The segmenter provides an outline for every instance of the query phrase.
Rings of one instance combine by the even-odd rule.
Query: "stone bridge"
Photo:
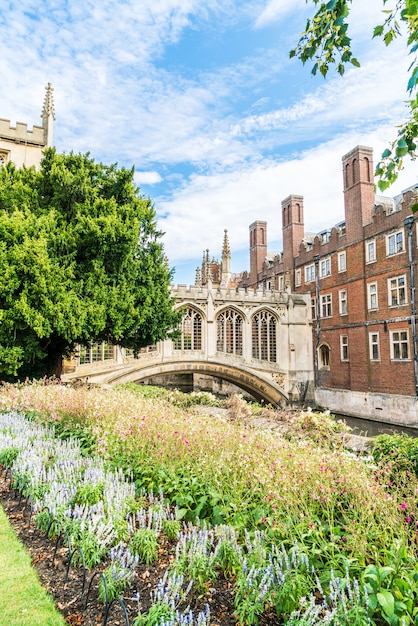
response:
[[[91,383],[113,385],[128,382],[161,384],[170,379],[172,385],[183,376],[193,381],[192,386],[202,388],[202,380],[213,380],[212,391],[225,391],[225,384],[236,387],[258,400],[279,406],[313,400],[313,382],[312,336],[309,295],[274,291],[213,287],[210,283],[204,286],[180,286],[173,290],[177,306],[184,314],[178,338],[173,341],[169,339],[144,349],[135,357],[117,346],[93,344],[90,348],[81,348],[75,358],[64,364],[64,380],[83,379]]]

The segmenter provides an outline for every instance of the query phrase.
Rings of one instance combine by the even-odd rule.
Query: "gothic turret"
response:
[[[224,231],[224,236],[222,254],[222,267],[221,284],[228,284],[231,274],[230,265],[231,258],[231,254],[229,242],[227,228]]]
[[[41,115],[42,121],[42,127],[44,131],[44,140],[46,147],[51,147],[53,144],[53,129],[55,118],[55,114],[53,96],[53,89],[50,81],[47,86]]]

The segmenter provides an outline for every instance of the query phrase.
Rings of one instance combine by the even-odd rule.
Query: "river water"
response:
[[[400,434],[404,433],[412,437],[418,437],[418,429],[414,428],[403,427],[371,420],[336,414],[336,418],[345,421],[353,430],[353,434],[368,436],[375,436],[381,434]]]

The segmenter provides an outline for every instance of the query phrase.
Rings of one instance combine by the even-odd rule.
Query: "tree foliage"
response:
[[[373,37],[381,37],[387,47],[405,30],[407,38],[407,45],[412,58],[409,70],[407,86],[409,118],[399,127],[397,136],[383,153],[380,161],[376,167],[379,188],[383,191],[394,182],[403,166],[404,157],[408,155],[414,160],[417,155],[418,121],[418,65],[417,61],[418,39],[418,0],[395,0],[395,7],[387,8],[388,0],[382,0],[384,21],[374,28]],[[325,2],[318,0],[305,0],[319,6],[315,14],[307,23],[296,46],[290,53],[290,57],[299,57],[303,63],[313,60],[312,74],[321,73],[325,78],[331,66],[335,66],[338,73],[343,76],[347,64],[359,67],[360,63],[353,55],[349,33],[349,17],[352,0],[332,0]]]
[[[52,149],[47,149],[38,172],[33,168],[16,169],[12,162],[0,168],[0,375],[3,379],[33,377],[55,373],[61,356],[74,349],[75,345],[98,341],[106,341],[136,350],[162,339],[178,323],[169,289],[171,274],[165,259],[151,201],[141,196],[133,181],[133,170],[95,163],[88,155],[59,155]]]

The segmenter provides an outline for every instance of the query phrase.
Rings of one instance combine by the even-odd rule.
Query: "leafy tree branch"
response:
[[[382,191],[388,188],[397,178],[406,156],[415,159],[417,155],[418,121],[418,64],[417,60],[418,42],[418,0],[397,0],[392,8],[387,8],[390,0],[382,0],[384,21],[373,29],[373,38],[381,37],[387,47],[405,30],[407,38],[407,45],[412,58],[408,71],[407,91],[410,98],[407,103],[409,113],[406,121],[399,126],[397,136],[391,143],[390,147],[383,152],[375,173],[378,178],[378,187]],[[349,35],[349,23],[352,0],[331,0],[326,3],[319,0],[305,0],[318,7],[314,16],[308,20],[305,28],[296,46],[290,52],[290,57],[298,57],[303,63],[313,61],[312,72],[315,76],[319,71],[325,78],[333,65],[342,77],[347,66],[359,67],[360,63],[352,52],[352,41]]]

